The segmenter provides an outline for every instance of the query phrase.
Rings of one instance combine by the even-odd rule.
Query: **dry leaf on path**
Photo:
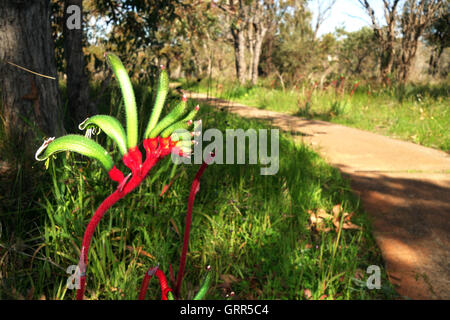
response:
[[[311,299],[312,295],[312,293],[310,289],[304,289],[303,294],[303,295],[305,298],[306,299]]]
[[[353,212],[349,214],[349,213],[344,212],[342,216],[343,221],[342,224],[342,228],[345,229],[358,229],[358,230],[362,229],[360,226],[353,224],[350,220],[354,213]],[[332,210],[333,214],[333,223],[337,230],[338,232],[340,227],[341,214],[343,211],[340,204],[334,206]]]
[[[326,214],[325,210],[321,209],[319,209],[316,214],[310,210],[307,211],[310,215],[310,228],[313,228],[319,232],[328,232],[332,229],[328,227],[325,227],[325,220],[331,220],[332,216],[328,214]]]

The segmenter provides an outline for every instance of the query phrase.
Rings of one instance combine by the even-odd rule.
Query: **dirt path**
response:
[[[204,102],[244,117],[270,121],[274,125],[285,131],[291,132],[295,137],[310,145],[317,151],[332,165],[338,168],[349,177],[353,188],[360,195],[364,207],[371,217],[376,241],[381,250],[391,282],[395,285],[399,294],[414,299],[450,299],[450,156],[444,152],[360,130],[326,122],[313,120],[307,120],[277,112],[250,107],[214,98],[208,99],[205,94],[188,93],[188,97]]]

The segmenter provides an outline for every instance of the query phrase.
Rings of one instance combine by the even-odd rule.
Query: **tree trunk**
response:
[[[410,73],[411,67],[415,57],[417,49],[418,43],[418,39],[414,39],[409,41],[407,40],[403,40],[406,42],[402,44],[401,66],[401,79],[403,83],[407,83]]]
[[[64,7],[63,32],[64,40],[64,49],[66,64],[67,86],[68,109],[73,120],[78,124],[86,119],[87,117],[97,113],[95,106],[90,104],[89,97],[89,84],[85,69],[85,63],[83,51],[83,15],[82,0],[65,0]],[[75,13],[67,10],[70,6],[75,6],[79,8],[79,14],[80,28],[67,27],[72,25]]]
[[[400,0],[387,1],[383,1],[384,7],[384,13],[386,22],[386,26],[382,27],[378,25],[377,20],[375,16],[375,12],[372,8],[367,0],[359,0],[359,2],[366,10],[372,22],[372,27],[379,42],[381,51],[380,58],[380,71],[381,81],[385,84],[390,84],[389,75],[392,71],[395,53],[394,45],[396,39],[395,30],[398,18],[396,11],[399,4]]]
[[[255,40],[254,53],[252,61],[252,76],[251,80],[253,85],[256,85],[258,80],[259,75],[259,71],[258,70],[261,54],[263,41],[268,29],[265,27],[260,25],[260,26],[255,27],[255,35],[256,39]]]
[[[440,57],[441,57],[444,50],[444,46],[437,46],[432,52],[429,63],[429,69],[428,73],[434,76],[436,75],[439,67]]]
[[[0,0],[0,86],[2,98],[2,114],[4,121],[6,138],[15,143],[19,152],[34,153],[42,142],[42,135],[53,136],[61,136],[65,131],[63,125],[61,107],[59,101],[58,83],[55,58],[50,23],[50,0]],[[9,62],[45,75],[51,76],[57,79],[52,79],[30,73],[8,63]]]
[[[232,28],[231,30],[234,41],[233,40],[234,46],[235,56],[236,72],[238,80],[240,84],[245,84],[246,80],[246,71],[245,50],[245,35],[243,29],[236,29]]]
[[[391,43],[387,45],[386,44],[385,51],[381,53],[380,62],[380,69],[381,79],[384,84],[388,84],[389,83],[388,78],[392,71],[395,54],[394,48],[393,45],[393,39]],[[390,41],[392,40],[387,40]]]
[[[250,22],[247,30],[248,54],[249,58],[248,75],[248,81],[252,81],[253,77],[253,63],[255,55],[255,47],[256,41],[254,29],[252,22]]]
[[[208,45],[207,45],[205,40],[203,43],[203,47],[207,61],[207,76],[210,77],[212,73],[212,56],[209,44],[210,38],[208,33],[207,36]]]

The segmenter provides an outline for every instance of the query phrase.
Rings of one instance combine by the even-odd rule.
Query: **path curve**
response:
[[[332,165],[340,169],[342,173],[350,178],[352,188],[360,196],[363,206],[368,213],[373,225],[375,239],[382,253],[388,276],[399,294],[412,299],[450,299],[450,157],[447,153],[408,142],[397,140],[365,131],[323,121],[309,120],[273,111],[264,110],[207,96],[206,94],[187,92],[188,97],[246,118],[265,120],[285,131],[292,133],[296,140],[300,140],[310,145]]]

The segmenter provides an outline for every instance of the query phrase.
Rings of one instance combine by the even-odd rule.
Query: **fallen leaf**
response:
[[[364,275],[365,275],[364,271],[360,269],[357,269],[355,272],[354,278],[359,279],[364,279]]]
[[[342,227],[344,229],[361,229],[361,227],[354,224],[350,221],[351,217],[355,214],[353,212],[349,214],[349,213],[346,212],[342,214],[342,220],[343,218]],[[340,227],[341,214],[343,210],[340,204],[334,206],[332,210],[333,214],[333,223],[337,230],[338,232]]]
[[[318,218],[327,219],[332,219],[333,217],[332,215],[325,213],[327,212],[323,209],[319,209],[316,214],[316,215]]]
[[[342,211],[342,209],[340,204],[336,204],[338,205],[333,206],[332,210],[333,214],[335,220],[338,219],[339,216],[341,211]]]
[[[312,293],[310,289],[304,289],[303,294],[304,298],[309,300],[312,296]]]
[[[223,274],[218,277],[224,282],[218,286],[227,289],[231,289],[232,284],[239,281],[238,280],[238,279],[232,275],[230,274]]]
[[[319,209],[316,214],[310,210],[306,211],[310,214],[310,228],[313,228],[319,232],[328,232],[332,229],[331,228],[325,227],[325,220],[331,219],[333,217],[332,216],[326,213],[324,209]]]
[[[151,259],[155,259],[155,257],[147,252],[143,250],[142,251],[142,246],[135,248],[131,246],[126,246],[127,250],[131,251],[129,252],[137,251],[137,255],[141,255],[146,256]]]
[[[176,233],[177,233],[178,236],[180,236],[179,230],[175,223],[176,222],[172,219],[174,218],[172,218],[169,220],[174,228]]]

